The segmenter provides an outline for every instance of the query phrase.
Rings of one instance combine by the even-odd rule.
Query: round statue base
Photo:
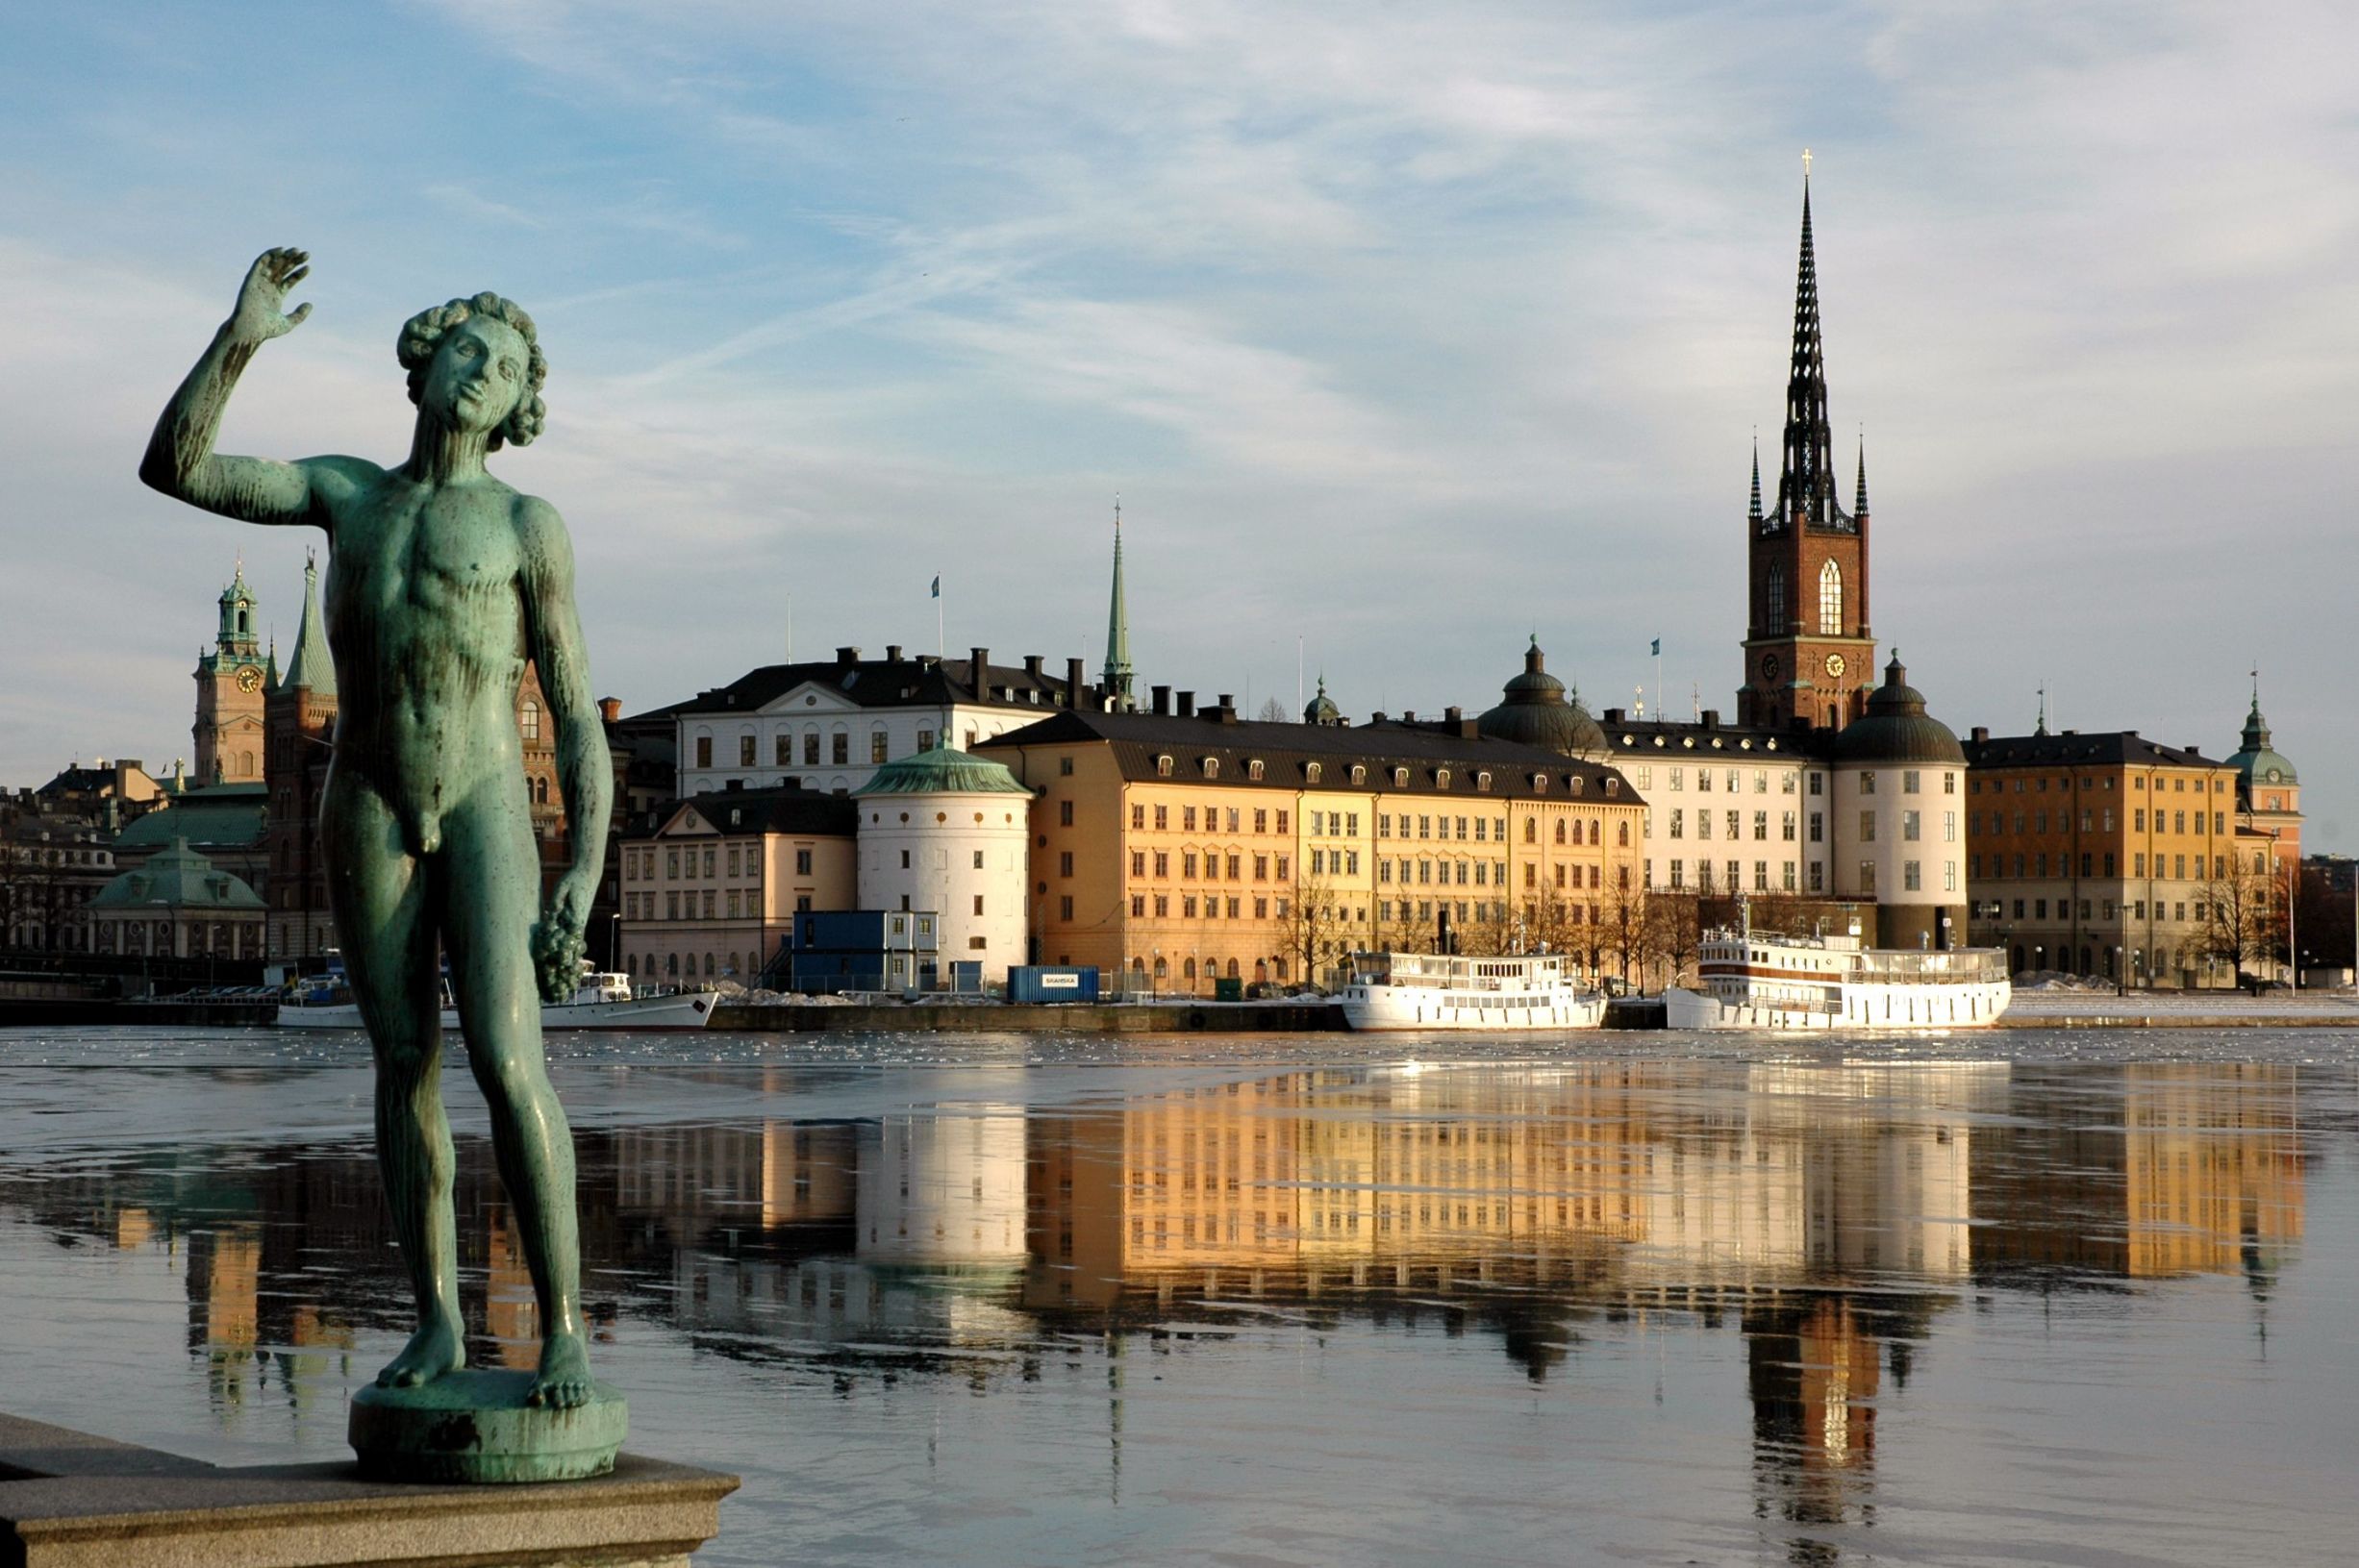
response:
[[[439,1483],[520,1483],[581,1480],[609,1473],[626,1434],[627,1404],[618,1390],[600,1381],[588,1405],[563,1410],[525,1404],[534,1380],[530,1372],[466,1369],[447,1374],[422,1386],[402,1388],[367,1386],[352,1395],[347,1436],[364,1475],[377,1481]]]

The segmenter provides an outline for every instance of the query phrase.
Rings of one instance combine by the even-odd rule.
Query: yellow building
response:
[[[978,745],[1034,790],[1031,933],[1041,962],[1096,965],[1137,989],[1209,994],[1217,980],[1292,983],[1327,980],[1352,950],[1432,951],[1445,917],[1461,951],[1496,951],[1545,940],[1577,954],[1579,945],[1549,934],[1574,922],[1592,926],[1634,890],[1644,806],[1615,768],[1477,734],[1471,726],[1241,723],[1227,700],[1201,712],[1065,712]]]

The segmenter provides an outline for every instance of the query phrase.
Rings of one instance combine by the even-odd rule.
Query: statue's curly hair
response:
[[[405,323],[398,340],[398,361],[408,373],[408,393],[414,405],[420,401],[426,374],[445,334],[477,314],[500,321],[516,331],[528,345],[529,364],[515,409],[489,436],[489,450],[498,451],[505,442],[520,447],[533,441],[545,428],[546,408],[540,394],[548,371],[532,318],[520,306],[489,290],[421,311]]]

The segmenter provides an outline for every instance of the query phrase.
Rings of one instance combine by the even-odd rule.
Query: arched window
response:
[[[1556,822],[1554,834],[1556,843],[1561,846],[1566,844],[1568,840],[1566,820],[1560,819]]]
[[[1772,635],[1783,632],[1786,624],[1785,604],[1785,585],[1781,563],[1772,563],[1769,567],[1766,587],[1767,610],[1764,630]]]
[[[1842,574],[1838,563],[1831,559],[1823,564],[1819,577],[1819,631],[1822,635],[1841,635],[1844,628],[1843,590]]]
[[[1196,960],[1192,957],[1183,963],[1183,978],[1192,981],[1196,980]]]
[[[1536,843],[1538,839],[1537,831],[1537,819],[1526,817],[1523,824],[1523,841],[1528,844]]]
[[[1627,848],[1630,844],[1630,832],[1627,820],[1618,823],[1618,847]]]
[[[519,715],[519,727],[522,737],[529,740],[539,738],[540,734],[540,711],[539,704],[528,698],[521,705]]]

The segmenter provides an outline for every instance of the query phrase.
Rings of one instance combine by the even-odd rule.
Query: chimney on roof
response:
[[[1719,722],[1719,717],[1718,709],[1702,709],[1700,716],[1701,727],[1707,731],[1718,730]]]
[[[1462,709],[1456,706],[1446,706],[1443,711],[1443,722],[1454,729],[1460,724],[1463,716]]]
[[[1194,694],[1192,688],[1175,692],[1176,713],[1179,717],[1193,717]]]
[[[1990,738],[1990,732],[1988,726],[1973,726],[1970,733],[1970,738],[1973,743],[1980,744],[1987,743]]]
[[[1236,709],[1232,694],[1223,693],[1219,695],[1217,706],[1214,713],[1217,722],[1226,725],[1233,725],[1238,722]]]
[[[1150,686],[1151,711],[1157,715],[1167,716],[1170,711],[1171,687],[1167,684],[1158,684]]]
[[[886,649],[886,660],[888,663],[896,664],[902,662],[903,653],[903,645],[893,644],[887,644]]]
[[[2192,757],[2200,757],[2200,746],[2192,744],[2181,748]]]
[[[2064,736],[2076,736],[2078,733],[2076,729],[2072,728],[2065,728],[2059,733]]]
[[[836,649],[837,661],[840,666],[848,667],[860,661],[861,650],[858,646],[841,646]]]
[[[1387,722],[1387,714],[1382,710],[1374,710],[1371,715],[1371,725],[1380,726]]]
[[[1078,710],[1082,705],[1084,679],[1084,660],[1079,658],[1068,658],[1066,662],[1066,707],[1069,709]]]
[[[609,696],[597,700],[603,723],[611,724],[620,721],[622,707],[620,699]]]
[[[1414,710],[1404,709],[1401,715],[1401,722],[1405,725],[1416,723],[1416,715]]]
[[[1602,723],[1609,726],[1618,726],[1623,722],[1624,710],[1618,708],[1604,709],[1601,715]]]
[[[1024,671],[1028,680],[1037,684],[1042,677],[1043,656],[1036,654],[1023,655],[1022,662]]]
[[[1472,740],[1480,738],[1480,734],[1478,721],[1462,717],[1457,721],[1456,732],[1459,738]]]
[[[988,697],[990,690],[989,650],[985,647],[977,646],[970,648],[970,661],[969,684],[978,698]]]

